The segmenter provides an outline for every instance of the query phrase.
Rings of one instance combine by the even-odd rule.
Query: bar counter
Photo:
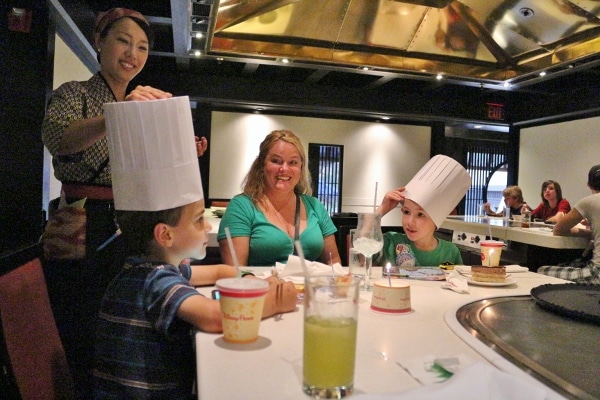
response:
[[[511,221],[498,217],[454,216],[449,216],[442,224],[440,228],[455,231],[461,231],[473,233],[478,235],[489,236],[491,230],[493,237],[506,241],[513,241],[526,244],[555,249],[583,249],[587,246],[588,240],[582,237],[568,236],[555,236],[552,232],[552,225],[541,223],[531,223],[529,228],[522,228],[520,222]]]

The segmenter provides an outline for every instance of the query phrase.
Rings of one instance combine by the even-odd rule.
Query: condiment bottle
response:
[[[531,217],[531,211],[527,205],[528,204],[524,203],[523,207],[521,223],[521,227],[524,228],[528,228],[530,227]]]

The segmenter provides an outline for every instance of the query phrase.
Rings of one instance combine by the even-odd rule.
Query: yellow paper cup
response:
[[[231,343],[250,343],[255,342],[258,338],[259,326],[262,318],[265,296],[268,291],[269,285],[267,281],[259,279],[228,278],[217,280],[216,286],[220,293],[220,302],[224,340]]]

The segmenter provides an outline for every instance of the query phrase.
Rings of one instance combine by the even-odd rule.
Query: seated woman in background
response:
[[[260,151],[244,180],[243,193],[232,198],[221,221],[217,238],[219,242],[221,256],[224,263],[233,265],[233,259],[225,231],[226,226],[230,231],[233,245],[239,264],[245,266],[273,266],[277,262],[287,262],[288,257],[295,252],[294,240],[300,240],[305,258],[331,264],[341,262],[334,235],[337,230],[324,206],[317,198],[311,196],[312,191],[305,152],[300,139],[289,130],[278,130],[270,133],[260,145]]]
[[[563,218],[557,223],[553,230],[553,235],[565,236],[570,235],[581,236],[590,238],[593,243],[593,254],[591,260],[581,258],[571,262],[561,264],[557,266],[544,266],[539,268],[537,272],[543,274],[573,281],[579,283],[585,283],[600,284],[600,164],[592,167],[588,174],[588,186],[592,193],[577,202],[572,210]],[[587,220],[591,228],[577,226],[583,220]]]
[[[538,219],[549,222],[557,222],[568,213],[571,209],[570,203],[562,197],[562,191],[559,183],[552,180],[548,180],[542,183],[541,193],[542,201],[531,213],[532,218]]]
[[[522,191],[520,187],[513,185],[514,186],[509,186],[504,189],[502,194],[504,198],[505,207],[510,207],[510,215],[520,215],[523,204],[525,203],[523,197]],[[489,201],[484,204],[485,211],[488,216],[493,216],[500,217],[504,216],[503,210],[497,213],[491,210]]]

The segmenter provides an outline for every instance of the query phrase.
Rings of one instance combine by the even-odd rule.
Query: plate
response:
[[[481,286],[498,287],[499,287],[512,285],[517,283],[516,280],[507,278],[504,282],[481,282],[472,280],[472,278],[468,277],[466,281],[470,284]]]

